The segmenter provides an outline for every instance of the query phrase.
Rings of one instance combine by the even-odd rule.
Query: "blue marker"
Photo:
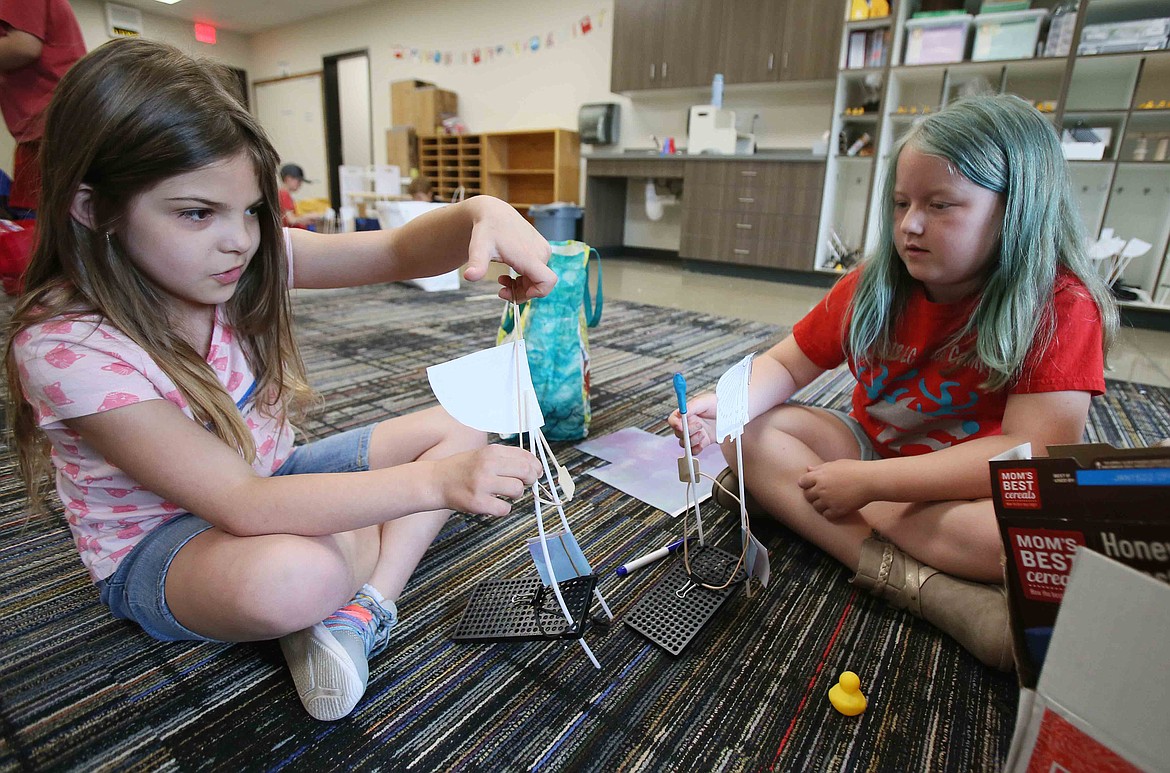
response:
[[[689,431],[686,401],[686,380],[682,373],[674,373],[673,382],[682,424],[686,463],[692,486],[698,482],[694,473],[694,465]]]
[[[675,552],[683,546],[685,540],[681,539],[616,568],[616,574],[619,576],[625,576],[633,571],[649,564],[667,557],[670,554]]]
[[[685,452],[685,462],[690,482],[690,490],[692,494],[692,504],[694,508],[700,545],[706,545],[698,502],[693,493],[698,483],[690,438],[686,401],[686,380],[681,372],[674,374],[673,381],[682,427],[682,435]]]
[[[673,377],[673,383],[676,394],[678,409],[681,415],[687,414],[686,399],[686,380],[682,373],[675,373]]]

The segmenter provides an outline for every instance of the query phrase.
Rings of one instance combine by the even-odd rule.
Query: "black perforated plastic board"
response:
[[[477,585],[452,635],[454,641],[468,642],[526,641],[581,638],[597,579],[595,574],[559,582],[559,589],[575,621],[572,627],[568,624],[551,588],[544,587],[539,577],[484,581]]]
[[[625,618],[625,623],[673,655],[679,655],[737,587],[745,575],[742,569],[736,573],[737,582],[722,590],[716,591],[693,584],[687,575],[682,556],[678,554],[667,574],[652,588],[648,591]],[[723,584],[739,558],[718,548],[708,546],[690,551],[690,564],[695,572],[715,584]],[[680,598],[677,592],[689,585],[693,586]]]

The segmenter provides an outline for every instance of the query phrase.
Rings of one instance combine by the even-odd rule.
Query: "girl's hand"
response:
[[[436,473],[443,503],[446,507],[465,513],[506,516],[512,507],[508,501],[521,497],[525,491],[541,474],[542,468],[532,453],[513,446],[490,445],[479,450],[455,455],[436,462]]]
[[[469,281],[478,281],[486,274],[489,261],[503,262],[520,275],[515,278],[505,275],[497,278],[502,287],[498,294],[502,299],[518,302],[548,295],[557,281],[557,275],[546,265],[552,252],[549,243],[529,222],[507,203],[489,196],[476,196],[463,203],[472,214],[472,228],[469,246],[469,264],[463,275]]]
[[[712,392],[707,392],[687,401],[687,422],[693,454],[697,455],[706,447],[715,443],[716,394]],[[682,432],[682,417],[677,409],[668,416],[668,423],[673,429],[681,447],[685,447]]]
[[[870,473],[864,461],[843,459],[809,467],[807,472],[798,479],[798,484],[804,491],[805,498],[821,515],[830,520],[835,520],[854,512],[873,500],[866,491]]]

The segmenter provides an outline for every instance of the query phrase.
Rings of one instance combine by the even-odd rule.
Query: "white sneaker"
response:
[[[324,721],[339,720],[349,715],[365,692],[368,680],[368,665],[365,655],[363,642],[356,636],[343,636],[354,643],[349,647],[321,622],[311,627],[280,638],[279,643],[304,707],[313,718]]]

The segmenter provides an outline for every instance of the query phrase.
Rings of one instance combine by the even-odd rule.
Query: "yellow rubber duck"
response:
[[[865,697],[860,691],[860,678],[852,671],[843,671],[840,677],[838,684],[833,686],[828,693],[829,700],[835,709],[847,716],[854,716],[863,712],[868,704]]]

